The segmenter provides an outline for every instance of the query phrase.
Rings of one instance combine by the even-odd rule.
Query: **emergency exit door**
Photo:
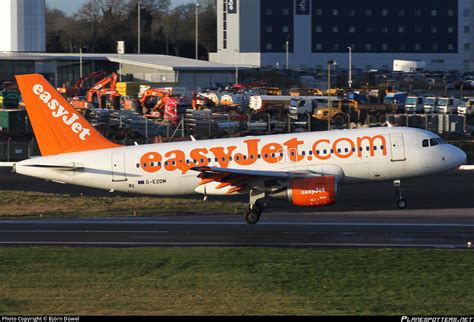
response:
[[[112,168],[113,182],[127,181],[125,170],[125,155],[123,154],[113,154],[112,157]]]
[[[404,145],[403,134],[400,133],[390,134],[391,144],[391,154],[392,156],[391,161],[395,162],[398,161],[405,161],[406,159]]]

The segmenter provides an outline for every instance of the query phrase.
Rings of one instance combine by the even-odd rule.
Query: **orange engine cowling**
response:
[[[290,181],[290,186],[282,192],[274,194],[273,197],[277,199],[286,199],[298,206],[313,207],[318,207],[332,204],[336,202],[337,182],[334,176],[322,176],[313,178],[295,179]]]

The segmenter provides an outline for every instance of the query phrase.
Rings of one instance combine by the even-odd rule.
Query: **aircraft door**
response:
[[[401,161],[405,161],[406,159],[404,145],[403,134],[400,133],[390,134],[391,146],[391,150],[392,156],[391,160],[392,162]]]
[[[112,157],[112,174],[113,176],[112,181],[115,182],[127,181],[125,169],[125,155],[123,154],[113,154]]]

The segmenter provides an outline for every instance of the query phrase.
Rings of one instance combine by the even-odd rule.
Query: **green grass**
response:
[[[153,197],[140,196],[134,197],[104,197],[82,196],[73,195],[20,191],[14,191],[2,190],[0,194],[0,217],[21,217],[26,216],[63,217],[106,216],[133,216],[174,213],[196,213],[207,214],[212,213],[227,214],[232,214],[236,211],[241,214],[247,205],[241,202],[223,201],[213,201],[211,200],[204,202],[200,199],[188,199]]]
[[[186,248],[91,249],[75,248],[0,248],[0,315],[122,314],[145,315],[204,315],[209,314],[264,315],[347,315],[472,315],[474,311],[472,301],[474,295],[474,254],[470,251],[391,249],[381,250],[350,249],[344,250],[245,248]]]

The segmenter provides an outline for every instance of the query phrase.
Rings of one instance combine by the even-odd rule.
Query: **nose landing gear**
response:
[[[407,208],[407,202],[403,197],[403,192],[400,180],[395,180],[393,183],[394,187],[398,188],[397,189],[396,193],[399,197],[399,200],[397,201],[397,205],[399,209],[403,209]]]

